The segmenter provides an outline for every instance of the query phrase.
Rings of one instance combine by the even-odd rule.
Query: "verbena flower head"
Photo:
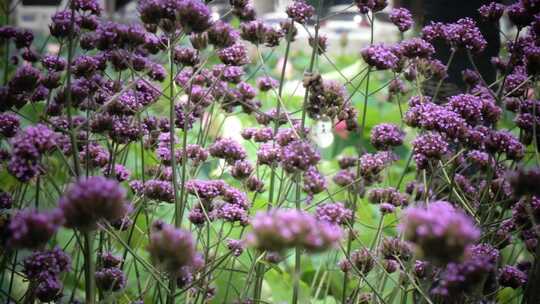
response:
[[[109,268],[103,268],[95,272],[95,278],[97,287],[103,292],[116,292],[124,288],[126,284],[126,278],[124,272],[120,268],[113,267]]]
[[[399,31],[404,32],[408,30],[413,26],[414,22],[412,15],[409,10],[408,10],[404,8],[394,8],[390,13],[389,17],[390,17],[391,22],[397,26],[399,30]]]
[[[303,0],[294,0],[286,9],[287,16],[293,20],[301,24],[305,24],[315,13],[314,7],[310,5]]]
[[[298,171],[304,171],[315,165],[319,162],[320,158],[320,154],[310,143],[303,140],[295,140],[283,147],[280,155],[281,163],[285,171],[292,173]]]
[[[410,207],[406,209],[401,220],[400,230],[404,233],[405,239],[410,241],[416,245],[423,257],[429,260],[440,263],[446,263],[450,261],[457,261],[461,259],[465,251],[466,247],[477,241],[480,235],[480,231],[474,224],[470,217],[454,207],[447,202],[441,201],[430,202],[426,207]]]
[[[101,221],[113,222],[122,218],[129,210],[129,206],[126,202],[125,191],[116,181],[97,176],[94,176],[78,181],[70,185],[59,201],[59,206],[65,217],[65,226],[71,228],[83,230],[92,230],[96,229]]]
[[[231,138],[220,138],[211,145],[208,150],[211,156],[218,158],[224,159],[229,163],[234,164],[234,162],[238,160],[242,160],[246,158],[246,153],[244,148],[237,142]]]
[[[503,267],[499,270],[498,280],[499,284],[504,287],[509,287],[515,289],[519,288],[525,285],[528,279],[527,274],[518,268],[514,266],[507,265]]]
[[[345,207],[343,203],[339,202],[335,203],[328,203],[319,205],[316,209],[315,213],[315,217],[319,220],[323,221],[327,221],[334,224],[340,225],[344,225],[353,219],[352,216],[353,215],[351,210]]]
[[[440,160],[449,150],[449,144],[440,134],[436,133],[427,133],[417,137],[413,142],[413,157],[418,167],[423,169],[427,168],[429,161],[434,160]]]
[[[261,250],[280,252],[298,246],[311,252],[323,251],[336,245],[341,237],[341,230],[337,225],[323,221],[319,221],[312,215],[303,211],[291,209],[278,209],[263,213],[258,213],[252,221],[253,230],[247,240],[249,244]]]
[[[26,209],[18,212],[11,220],[9,225],[10,237],[8,244],[16,248],[37,249],[42,248],[56,232],[62,224],[64,220],[62,213],[58,210],[46,213],[47,212],[38,212],[35,210]]]
[[[370,66],[378,70],[383,70],[392,69],[396,68],[398,63],[399,59],[392,50],[392,49],[386,46],[380,44],[378,45],[372,45],[365,48],[361,50],[361,55],[365,62]]]
[[[48,273],[56,276],[71,269],[71,259],[68,254],[67,254],[59,248],[55,248],[51,250],[36,251],[24,259],[23,264],[23,272],[29,279],[34,280],[39,279],[40,275],[44,273]]]
[[[492,22],[497,22],[502,16],[506,7],[503,4],[495,2],[491,2],[491,3],[483,5],[478,9],[478,11],[480,15],[484,20]]]
[[[152,229],[148,246],[148,250],[154,264],[159,267],[173,277],[180,275],[184,267],[197,267],[200,263],[200,257],[196,250],[195,241],[190,232],[159,221],[154,223]]]
[[[370,139],[373,146],[379,150],[387,150],[402,144],[404,139],[405,133],[399,129],[399,127],[393,124],[386,123],[382,123],[375,126],[371,131],[371,135]]]

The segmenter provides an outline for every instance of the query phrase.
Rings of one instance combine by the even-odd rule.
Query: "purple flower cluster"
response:
[[[49,302],[57,300],[62,297],[62,284],[59,277],[60,274],[71,269],[71,258],[59,248],[52,249],[54,250],[38,251],[34,252],[23,261],[23,272],[30,281],[36,284],[35,291],[36,297],[43,302]]]
[[[483,52],[487,44],[485,39],[473,19],[469,18],[464,18],[452,23],[445,24],[441,23],[433,23],[425,27],[422,32],[423,38],[428,41],[432,41],[435,39],[440,38],[450,44],[453,48],[466,50],[476,54]]]
[[[410,11],[404,8],[394,8],[390,13],[389,17],[390,17],[391,22],[397,26],[399,30],[399,31],[404,32],[408,30],[412,27],[414,22],[411,14]]]
[[[314,7],[310,5],[303,0],[295,0],[286,8],[286,12],[289,18],[296,22],[301,24],[305,24],[315,13]]]
[[[464,255],[465,249],[479,238],[480,232],[475,226],[471,218],[448,203],[449,202],[438,201],[431,202],[425,207],[410,207],[406,209],[401,220],[401,229],[404,234],[405,238],[415,244],[425,258],[440,263],[445,263],[458,260]]]
[[[372,130],[370,139],[372,144],[376,149],[381,150],[387,150],[393,148],[391,147],[399,146],[403,143],[403,139],[405,135],[405,133],[399,129],[399,127],[395,125],[387,123],[383,123],[375,126]]]
[[[172,276],[176,277],[180,276],[184,272],[189,271],[191,272],[197,270],[201,265],[201,258],[199,254],[196,250],[195,241],[190,232],[159,221],[153,224],[148,246],[148,250],[154,264]]]
[[[399,59],[395,52],[392,48],[380,44],[378,45],[372,45],[365,48],[361,50],[361,55],[365,62],[370,66],[378,70],[384,70],[393,69],[397,67]]]
[[[300,247],[308,251],[314,252],[323,251],[335,246],[341,238],[341,229],[336,225],[323,220],[318,220],[312,215],[303,211],[288,209],[278,209],[263,213],[258,213],[252,221],[253,230],[247,240],[251,246],[261,250],[279,252],[296,247]]]
[[[220,138],[211,145],[208,150],[211,156],[223,159],[227,161],[228,163],[233,164],[238,160],[242,160],[246,158],[246,153],[244,148],[237,142],[231,138]]]
[[[318,220],[322,221],[326,221],[335,224],[340,225],[344,225],[348,223],[353,220],[353,215],[351,210],[345,207],[344,203],[339,202],[335,203],[330,203],[322,204],[318,206],[315,212],[315,216]]]
[[[113,222],[122,218],[130,211],[130,206],[126,203],[125,190],[115,181],[97,176],[94,176],[78,181],[70,185],[59,201],[59,206],[63,213],[65,218],[65,226],[71,228],[83,230],[92,230],[96,229],[101,221]]]
[[[44,246],[56,232],[63,223],[64,219],[61,211],[57,209],[47,213],[41,213],[34,210],[23,210],[18,212],[12,219],[9,225],[10,237],[8,241],[9,245],[17,248],[38,249]]]
[[[95,276],[96,284],[99,289],[103,292],[116,292],[123,289],[126,284],[126,278],[124,273],[119,266],[123,260],[115,256],[108,252],[101,255],[102,267],[96,271]]]

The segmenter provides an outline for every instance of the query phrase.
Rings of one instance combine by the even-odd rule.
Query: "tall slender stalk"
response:
[[[90,304],[95,303],[95,279],[94,281],[95,265],[93,255],[94,255],[93,248],[94,235],[93,232],[88,231],[84,232],[83,231],[84,250],[85,288],[85,303]]]

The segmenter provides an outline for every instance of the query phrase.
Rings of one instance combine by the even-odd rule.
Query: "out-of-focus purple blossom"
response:
[[[130,207],[126,202],[125,191],[116,181],[97,176],[93,176],[86,179],[83,179],[70,185],[59,201],[59,206],[63,213],[66,219],[65,226],[71,228],[83,230],[93,230],[97,228],[100,221],[105,221],[112,222],[122,218],[128,212]]]
[[[124,272],[120,268],[113,267],[109,268],[103,268],[97,271],[96,271],[95,275],[96,285],[101,291],[106,292],[116,292],[124,288],[126,284],[126,278]]]
[[[244,249],[244,243],[242,240],[228,239],[227,242],[227,246],[228,248],[232,253],[235,257],[238,257],[243,253]]]
[[[80,31],[80,17],[78,14],[72,15],[71,10],[63,10],[55,13],[51,18],[52,22],[49,26],[49,28],[51,35],[59,39],[67,38],[67,37],[78,34]]]
[[[375,265],[375,260],[370,251],[366,248],[363,248],[352,251],[349,258],[341,261],[339,266],[343,272],[348,272],[354,267],[355,271],[352,272],[354,275],[357,271],[365,275],[373,269]]]
[[[16,248],[37,249],[43,247],[56,232],[63,223],[64,219],[62,213],[58,210],[46,213],[28,209],[18,212],[11,220],[9,226],[10,236],[8,244]]]
[[[21,93],[25,92],[30,93],[37,85],[40,78],[40,71],[28,64],[25,64],[18,68],[14,75],[8,83],[9,89],[16,93]]]
[[[529,169],[521,168],[509,174],[508,178],[514,192],[516,196],[521,196],[529,194],[540,197],[540,190],[538,186],[540,182],[540,168],[535,167]]]
[[[322,221],[317,220],[313,215],[305,212],[292,209],[277,209],[264,213],[258,213],[252,221],[253,230],[247,240],[250,245],[262,250],[280,252],[298,246],[312,252],[323,251],[332,247],[341,239],[341,230],[337,225]]]
[[[377,188],[371,189],[368,193],[368,199],[371,203],[375,204],[379,204],[388,203],[396,207],[400,206],[404,206],[408,205],[408,199],[407,195],[401,193],[394,188],[388,187],[390,188]]]
[[[238,160],[232,165],[231,170],[231,176],[232,176],[237,179],[244,179],[250,176],[252,173],[254,169],[250,162],[246,160]]]
[[[154,180],[149,180],[144,183],[143,193],[146,197],[152,200],[160,201],[170,203],[174,203],[174,195],[173,188],[170,182],[166,181]]]
[[[0,190],[0,210],[2,210],[11,209],[11,208],[13,204],[13,199],[11,195],[7,192]]]
[[[263,76],[257,79],[257,85],[260,91],[261,91],[265,92],[278,87],[279,83],[278,81],[273,78],[269,76]]]
[[[426,207],[410,207],[406,209],[402,218],[400,229],[404,233],[405,239],[414,243],[426,259],[441,263],[445,263],[458,260],[463,256],[465,249],[479,238],[480,232],[475,226],[472,220],[462,212],[454,208],[447,202],[439,201],[429,203]]]
[[[304,172],[303,177],[303,191],[307,193],[309,197],[314,196],[312,195],[320,193],[327,188],[327,183],[325,178],[314,166]]]
[[[189,267],[198,268],[200,261],[200,257],[196,250],[196,244],[190,232],[159,221],[153,223],[153,225],[148,246],[148,250],[150,254],[153,263],[161,269],[175,277],[179,275],[184,267]]]
[[[211,44],[218,48],[225,48],[234,45],[240,36],[239,32],[237,31],[231,26],[227,23],[222,21],[216,21],[208,31],[208,39]]]
[[[14,137],[17,132],[20,126],[20,121],[18,117],[18,116],[8,113],[0,113],[0,135],[1,135],[7,138]]]

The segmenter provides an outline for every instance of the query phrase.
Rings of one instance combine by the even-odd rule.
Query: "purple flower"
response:
[[[232,26],[225,22],[221,21],[216,21],[212,26],[207,32],[208,34],[208,38],[209,42],[217,48],[224,48],[232,46],[236,43],[240,35]]]
[[[391,48],[385,46],[381,44],[369,46],[361,50],[362,57],[366,63],[370,66],[379,70],[383,70],[392,69],[396,68],[398,63],[399,59],[394,53]]]
[[[372,130],[370,139],[372,144],[376,149],[381,150],[387,150],[393,147],[401,145],[403,143],[403,139],[405,135],[403,131],[399,129],[399,127],[395,125],[386,123],[382,123],[375,126]]]
[[[233,163],[238,160],[242,160],[246,158],[246,152],[244,148],[237,142],[233,139],[229,138],[220,138],[213,143],[208,149],[211,156],[218,158],[224,159],[229,163]]]
[[[483,102],[481,98],[473,95],[467,94],[459,94],[449,98],[446,107],[450,110],[455,112],[462,116],[469,124],[474,125],[478,124],[482,119]]]
[[[480,15],[485,21],[496,22],[501,18],[504,12],[505,8],[503,4],[495,2],[491,2],[491,3],[483,5],[478,9],[478,11]]]
[[[0,135],[1,135],[7,138],[14,137],[17,132],[20,126],[20,122],[18,116],[8,113],[0,113]]]
[[[249,63],[249,59],[247,55],[247,50],[244,45],[239,43],[235,43],[235,44],[217,51],[217,54],[219,58],[224,64],[236,66],[241,66]]]
[[[390,188],[377,188],[371,189],[368,193],[368,199],[370,203],[377,204],[381,204],[388,203],[396,207],[400,206],[404,206],[408,205],[408,199],[407,195],[401,193],[394,188],[388,187]]]
[[[489,133],[489,136],[486,142],[486,147],[489,151],[499,153],[505,153],[508,158],[514,160],[518,160],[524,157],[525,149],[522,143],[512,134],[509,131],[501,130],[499,131],[493,131]]]
[[[411,244],[398,238],[384,238],[381,243],[380,248],[381,255],[386,259],[391,259],[395,260],[408,261],[412,256],[412,249]]]
[[[109,268],[103,268],[95,272],[95,276],[96,284],[99,289],[104,292],[115,292],[120,290],[124,288],[126,284],[126,278],[124,272],[120,268],[113,267]]]
[[[427,168],[428,162],[431,160],[437,160],[441,159],[444,155],[448,153],[449,149],[449,144],[440,134],[436,133],[428,133],[418,136],[413,142],[413,157],[418,167],[423,169]]]
[[[170,182],[168,181],[153,180],[149,180],[144,183],[143,194],[149,199],[159,201],[170,203],[174,203],[174,195],[173,188]]]
[[[269,76],[263,76],[257,79],[257,86],[261,92],[262,91],[265,92],[278,87],[279,83],[278,81],[273,78]]]
[[[286,12],[289,18],[301,24],[305,24],[315,13],[315,9],[310,5],[303,0],[295,0],[286,8]]]
[[[404,32],[410,29],[414,23],[412,16],[412,15],[409,10],[408,10],[404,8],[394,8],[390,13],[389,17],[390,17],[391,22],[397,26],[399,30],[399,31]]]
[[[244,249],[244,243],[242,240],[228,239],[227,242],[227,248],[232,252],[233,256],[238,257],[243,253]]]
[[[261,250],[273,251],[278,252],[298,246],[312,252],[323,251],[331,247],[335,246],[341,237],[341,229],[336,225],[323,221],[319,221],[312,215],[305,212],[292,209],[276,209],[269,212],[257,214],[252,221],[253,231],[248,237],[248,243],[253,246]]]
[[[439,201],[429,203],[426,207],[410,207],[405,210],[401,222],[400,230],[404,233],[405,239],[415,244],[425,258],[431,260],[442,263],[458,260],[463,256],[466,247],[475,242],[480,237],[480,231],[475,226],[472,220],[467,215],[453,207],[447,202]]]
[[[74,0],[70,2],[71,9],[72,8],[76,10],[85,11],[86,11],[98,16],[100,15],[102,9],[98,1],[96,0]]]
[[[318,220],[325,221],[335,224],[340,225],[346,225],[349,221],[353,220],[352,211],[344,206],[344,204],[340,202],[332,203],[322,204],[317,207],[315,212],[315,216]]]
[[[215,211],[216,217],[223,220],[227,222],[239,222],[243,226],[247,226],[249,223],[249,218],[247,210],[241,206],[236,204],[227,203],[220,206]]]
[[[91,177],[78,181],[70,185],[59,201],[59,207],[63,212],[66,220],[65,226],[71,228],[83,230],[93,230],[97,228],[100,221],[104,221],[113,222],[122,218],[129,210],[129,206],[126,202],[125,191],[116,181],[105,179],[107,178],[96,176]]]
[[[179,5],[177,12],[177,17],[184,31],[188,33],[194,32],[199,33],[203,32],[211,26],[211,12],[207,5],[199,0],[182,0]]]
[[[500,285],[504,287],[509,287],[515,289],[519,288],[526,284],[527,280],[527,274],[514,266],[507,265],[500,269],[498,280]]]
[[[352,251],[349,258],[341,261],[339,265],[342,271],[347,272],[354,267],[356,271],[352,272],[354,273],[359,272],[365,275],[371,271],[375,265],[375,260],[372,255],[370,251],[366,248],[362,248],[357,250]]]
[[[0,190],[0,210],[11,209],[11,208],[13,204],[13,199],[11,195],[7,192]]]
[[[258,20],[253,20],[255,21],[244,22],[240,24],[240,37],[245,40],[250,42],[256,45],[261,44],[265,42],[266,33],[268,28],[262,21]]]
[[[200,61],[199,55],[197,50],[193,48],[183,47],[176,47],[174,50],[173,59],[176,64],[180,64],[184,66],[196,66]]]
[[[318,151],[309,143],[305,141],[301,140],[295,140],[283,147],[280,154],[281,163],[285,171],[292,173],[298,171],[296,170],[305,171],[311,167],[316,165],[320,160],[320,155]]]
[[[303,177],[303,191],[309,195],[308,199],[315,194],[321,193],[323,191],[327,188],[327,183],[325,178],[314,166],[304,172]]]
[[[252,173],[254,169],[250,162],[246,160],[239,160],[235,162],[231,168],[231,176],[232,176],[237,179],[244,179],[250,176]]]
[[[434,47],[428,42],[420,38],[412,38],[407,40],[402,41],[399,45],[400,49],[400,53],[404,56],[411,59],[418,58],[430,58],[435,52]]]
[[[51,18],[52,22],[49,26],[49,28],[51,35],[59,39],[66,38],[71,35],[78,34],[80,31],[79,23],[80,25],[80,15],[76,14],[72,16],[71,10],[63,10],[55,13]]]
[[[210,201],[215,198],[223,194],[225,190],[226,184],[224,181],[220,180],[211,181],[201,180],[191,180],[186,183],[186,189],[188,193],[194,196],[199,199],[206,201]]]
[[[37,282],[37,285],[35,289],[35,294],[38,299],[42,302],[51,302],[60,299],[63,295],[62,291],[63,287],[61,281],[57,276],[47,273],[43,273]]]
[[[58,275],[63,272],[71,270],[71,258],[63,251],[59,248],[55,248],[52,250],[36,251],[24,259],[23,264],[23,272],[30,280],[37,280],[42,273],[48,273],[52,275]]]
[[[35,68],[28,64],[25,64],[18,68],[14,75],[8,83],[9,89],[16,93],[25,93],[23,92],[30,93],[36,87],[40,78],[40,74],[39,70]]]
[[[61,225],[63,224],[64,220],[61,212],[58,209],[48,213],[40,213],[35,210],[26,209],[19,212],[13,217],[9,224],[10,238],[8,242],[9,245],[18,248],[37,249],[43,247],[56,232]]]
[[[67,61],[62,57],[58,55],[46,55],[48,56],[44,56],[41,60],[42,65],[49,70],[55,71],[59,72],[64,70],[65,69],[67,65]]]
[[[174,277],[180,275],[184,267],[194,268],[198,268],[200,261],[200,257],[196,250],[195,241],[190,232],[159,221],[153,223],[153,225],[148,246],[147,248],[150,254],[153,263]]]

